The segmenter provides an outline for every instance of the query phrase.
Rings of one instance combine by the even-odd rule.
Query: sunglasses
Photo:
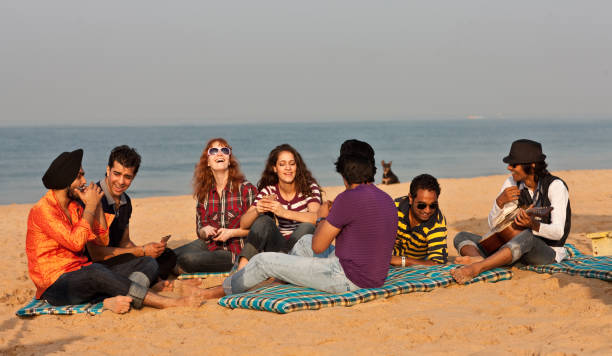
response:
[[[438,203],[436,202],[433,203],[428,205],[424,203],[421,202],[416,204],[416,208],[419,210],[423,210],[428,206],[429,206],[430,209],[435,210],[438,208]]]
[[[226,155],[230,155],[231,153],[231,149],[228,147],[216,148],[218,147],[213,147],[208,150],[208,155],[215,155],[219,153],[219,150],[222,154]]]

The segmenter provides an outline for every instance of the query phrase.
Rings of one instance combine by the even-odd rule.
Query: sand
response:
[[[14,312],[34,295],[34,287],[28,276],[25,252],[26,219],[31,204],[0,205],[0,267],[3,272],[0,276],[0,354],[48,354],[61,353],[134,355],[141,354],[175,354],[248,355],[279,354],[302,355],[355,354],[534,354],[555,355],[578,354],[610,354],[612,350],[612,283],[562,274],[550,275],[514,270],[514,279],[493,284],[481,283],[469,286],[454,285],[427,293],[413,293],[350,307],[328,308],[316,311],[303,311],[282,315],[266,312],[226,309],[211,301],[198,308],[151,309],[133,310],[123,316],[105,312],[100,315],[46,316],[24,319],[14,317]],[[573,213],[571,234],[568,240],[585,253],[592,253],[587,233],[612,229],[612,170],[555,171],[568,183]],[[505,177],[500,175],[467,179],[440,179],[442,189],[440,204],[449,224],[449,252],[452,261],[457,254],[451,240],[459,230],[483,233],[487,230],[486,216]],[[130,231],[136,243],[145,243],[171,233],[170,247],[176,247],[195,239],[195,204],[191,196],[135,198]],[[394,197],[408,194],[408,183],[380,187]],[[326,196],[332,198],[342,191],[342,187],[326,187]],[[221,279],[209,279],[203,285],[217,285]]]

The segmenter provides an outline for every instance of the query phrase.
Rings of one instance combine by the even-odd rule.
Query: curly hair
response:
[[[318,184],[306,166],[300,154],[293,147],[288,144],[281,144],[273,149],[269,154],[265,167],[260,180],[258,181],[257,186],[258,190],[261,190],[265,187],[271,185],[275,185],[279,183],[278,174],[274,171],[280,152],[290,152],[294,157],[296,165],[296,174],[294,182],[296,189],[296,191],[306,197],[312,196],[310,185],[313,183]]]
[[[214,181],[214,177],[212,171],[208,165],[208,151],[214,143],[219,143],[222,145],[231,149],[231,147],[225,139],[221,138],[214,138],[209,140],[202,152],[199,161],[195,166],[193,181],[194,197],[198,202],[202,202],[206,199],[209,192],[212,189]],[[238,162],[231,151],[229,159],[229,166],[228,183],[231,184],[230,189],[238,189],[241,183],[245,180],[245,176],[241,171]]]

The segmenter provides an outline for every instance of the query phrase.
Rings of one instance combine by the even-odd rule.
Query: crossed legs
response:
[[[52,305],[78,304],[103,300],[105,308],[118,313],[127,312],[131,305],[135,308],[140,308],[144,305],[160,308],[164,308],[176,306],[199,306],[203,300],[198,291],[193,291],[188,295],[177,298],[159,295],[149,288],[151,280],[155,280],[157,272],[157,263],[151,258],[140,258],[121,264],[108,267],[98,263],[94,263],[71,272],[65,273],[43,293],[42,298],[47,300]]]
[[[535,265],[546,264],[554,262],[556,254],[553,249],[540,239],[534,236],[531,230],[528,229],[523,231],[501,247],[500,249],[490,256],[486,256],[477,243],[480,238],[478,235],[462,232],[455,237],[454,243],[457,250],[464,258],[455,260],[459,263],[465,263],[466,265],[451,271],[453,278],[460,284],[464,284],[481,273],[488,270],[498,267],[510,265],[520,260],[521,263],[528,265]]]

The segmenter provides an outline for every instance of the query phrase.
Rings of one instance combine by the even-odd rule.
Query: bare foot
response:
[[[478,274],[475,268],[471,265],[466,265],[466,266],[455,269],[450,272],[453,277],[458,284],[464,284],[468,282],[478,275]]]
[[[117,296],[113,297],[104,299],[103,304],[104,309],[109,310],[115,313],[122,314],[127,313],[130,309],[131,301],[132,303],[132,298],[127,296]]]
[[[201,280],[197,279],[192,280],[175,280],[172,285],[174,286],[173,291],[183,296],[199,295],[203,289],[198,287],[201,285]]]
[[[173,289],[173,282],[166,280],[160,280],[160,281],[154,284],[151,288],[153,291],[157,292],[168,291],[172,291]]]
[[[202,281],[202,279],[200,278],[194,278],[190,279],[187,279],[179,280],[181,284],[187,285],[190,286],[194,286],[198,287],[201,285]]]
[[[204,289],[201,289],[200,296],[201,297],[205,299],[213,299],[220,298],[226,295],[224,290],[222,286],[217,286],[213,287]]]
[[[466,265],[471,264],[485,260],[484,259],[484,257],[480,256],[458,256],[455,260],[454,262],[458,264],[462,264]]]
[[[198,278],[199,279],[176,280],[175,281],[161,280],[151,287],[152,290],[156,292],[161,292],[166,291],[170,292],[175,291],[175,286],[180,284],[179,290],[184,286],[200,286],[202,281]]]
[[[204,296],[199,294],[200,295],[194,295],[186,296],[174,299],[173,302],[173,306],[180,307],[180,306],[187,307],[195,307],[195,308],[199,307],[206,302],[206,299],[210,299]]]

